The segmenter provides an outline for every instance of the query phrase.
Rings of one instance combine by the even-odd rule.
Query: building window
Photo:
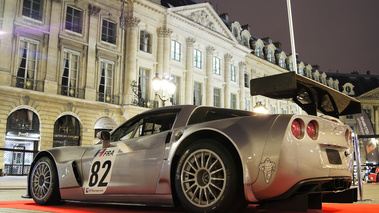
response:
[[[22,15],[27,17],[41,21],[42,21],[42,8],[43,0],[23,0],[23,6]]]
[[[251,111],[251,100],[246,98],[245,99],[245,110],[250,111]]]
[[[104,41],[112,44],[116,44],[116,23],[111,22],[107,20],[103,20],[102,29],[102,41]]]
[[[291,55],[291,59],[289,61],[289,69],[290,71],[294,71],[293,63],[292,60],[293,62],[292,57]]]
[[[197,105],[201,105],[202,95],[202,87],[201,83],[195,82],[194,83],[194,103],[192,104]]]
[[[281,112],[282,110],[281,114],[287,114],[287,109],[285,108],[281,108]]]
[[[67,8],[66,20],[65,29],[78,33],[82,33],[82,11],[79,10],[69,6]]]
[[[256,50],[256,55],[259,57],[261,57],[261,52],[260,45],[258,44],[257,43],[256,48],[255,52]]]
[[[268,53],[267,57],[268,61],[273,62],[271,63],[275,62],[272,49],[268,49]]]
[[[276,106],[274,105],[270,105],[270,114],[277,114],[276,111]]]
[[[202,67],[202,52],[200,50],[196,49],[194,49],[194,66],[197,68],[201,69]]]
[[[235,66],[231,64],[230,67],[230,80],[234,82],[236,82],[236,77]]]
[[[28,89],[35,89],[36,85],[35,79],[36,81],[37,67],[37,60],[39,43],[40,42],[29,39],[24,38],[20,38],[20,41],[18,53],[18,68],[16,80],[16,87],[18,87]]]
[[[149,70],[142,68],[139,69],[138,87],[138,97],[139,99],[148,100],[149,98]]]
[[[172,40],[171,45],[171,58],[176,61],[181,61],[181,45],[178,41]]]
[[[100,80],[99,87],[99,92],[98,101],[106,102],[109,103],[112,101],[113,89],[114,68],[114,62],[105,60],[101,60]]]
[[[299,66],[299,73],[300,75],[304,75],[304,70],[302,66]]]
[[[60,118],[55,122],[54,127],[53,143],[53,147],[70,146],[79,146],[80,144],[80,137],[81,127],[79,121],[74,117],[70,115],[65,115]]]
[[[143,30],[141,30],[140,33],[140,50],[148,53],[151,53],[151,34]]]
[[[214,106],[216,107],[220,107],[221,105],[221,96],[220,98],[221,93],[221,89],[217,88],[214,88]]]
[[[232,109],[236,109],[237,108],[237,104],[235,103],[237,103],[237,99],[236,94],[231,93],[230,96],[230,108]]]
[[[220,75],[220,58],[214,56],[213,59],[213,68],[214,74]]]
[[[282,56],[280,56],[280,60],[279,63],[280,67],[285,68],[285,65],[284,60]]]
[[[73,97],[77,97],[78,95],[78,82],[80,53],[65,49],[64,53],[63,64],[63,73],[61,81],[61,95],[64,95]]]
[[[244,46],[245,46],[249,47],[248,42],[248,40],[246,36],[243,36],[243,42]]]
[[[244,73],[244,84],[245,88],[249,88],[249,77],[247,73]]]
[[[172,80],[175,84],[176,86],[176,90],[174,94],[173,93],[172,104],[175,105],[179,105],[180,103],[180,77],[178,76],[172,76]]]

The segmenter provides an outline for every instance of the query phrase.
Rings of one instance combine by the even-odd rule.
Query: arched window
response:
[[[70,146],[79,146],[80,144],[80,131],[81,129],[79,121],[73,116],[70,115],[66,115],[61,117],[55,122],[54,128],[53,147]]]
[[[39,125],[40,127],[39,120],[36,114],[30,110],[26,109],[20,109],[10,114],[7,120],[6,134],[4,148],[11,150],[12,151],[4,151],[4,174],[9,175],[27,175],[34,156],[33,150],[35,153],[38,149],[38,143],[40,138]]]

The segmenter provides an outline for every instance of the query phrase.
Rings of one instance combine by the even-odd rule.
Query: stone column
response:
[[[224,75],[225,84],[224,101],[225,99],[224,104],[225,104],[224,107],[226,108],[230,108],[230,73],[230,67],[232,56],[231,54],[225,54],[224,59],[225,64],[224,62],[225,67],[224,70],[225,70]]]
[[[172,32],[173,31],[165,27],[161,27],[157,29],[158,39],[158,55],[157,53],[158,60],[157,71],[162,79],[164,75],[169,73],[170,45],[170,36]]]
[[[126,53],[125,51],[126,59],[126,64],[124,64],[125,76],[124,95],[126,96],[125,100],[125,104],[129,104],[132,103],[133,98],[133,94],[131,86],[133,80],[137,80],[137,69],[136,56],[138,49],[139,44],[138,41],[138,36],[139,34],[138,29],[138,25],[140,21],[140,19],[133,17],[128,17],[125,21],[127,35],[126,48]]]
[[[206,83],[206,96],[205,94],[206,101],[206,105],[213,106],[213,82],[212,84],[213,78],[213,54],[216,48],[209,46],[206,49],[206,74],[207,78]]]
[[[12,54],[18,53],[18,44],[14,52],[13,45],[17,38],[16,36],[13,36],[14,31],[14,27],[15,11],[17,11],[18,1],[7,1],[3,4],[4,8],[3,9],[4,13],[2,29],[1,30],[5,33],[1,35],[1,40],[0,63],[0,84],[10,86],[11,84],[11,55]],[[17,54],[14,56],[17,57]],[[17,73],[14,74],[17,75]]]
[[[243,109],[245,104],[244,102],[245,100],[245,92],[244,79],[244,75],[246,64],[246,63],[242,61],[238,63],[239,69],[239,79],[240,95],[240,109]],[[251,104],[253,104],[252,102]],[[254,107],[253,105],[252,107]]]
[[[85,94],[85,99],[92,100],[96,100],[96,87],[94,86],[99,85],[95,82],[96,76],[96,70],[98,70],[96,61],[96,51],[97,37],[99,22],[99,13],[101,9],[100,7],[94,6],[90,4],[88,7],[89,11],[89,29],[88,42],[87,65],[86,77]]]
[[[195,39],[193,38],[187,38],[186,41],[187,48],[186,51],[186,71],[185,92],[185,104],[193,104],[193,89],[194,91],[193,84],[193,78],[194,58],[194,48],[193,46],[195,42]]]
[[[51,27],[48,42],[47,64],[46,71],[46,76],[44,84],[44,92],[52,94],[57,94],[59,82],[60,78],[59,74],[62,69],[62,66],[59,66],[59,58],[61,50],[61,45],[59,41],[59,25],[60,27],[62,16],[61,18],[62,3],[59,1],[52,1],[52,6],[51,10],[50,23],[51,26],[57,26],[55,27]]]

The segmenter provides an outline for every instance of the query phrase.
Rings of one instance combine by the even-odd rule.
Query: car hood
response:
[[[250,80],[250,92],[252,96],[261,95],[271,98],[278,99],[291,99],[310,115],[317,115],[317,111],[324,114],[338,118],[343,115],[361,113],[361,105],[359,101],[336,90],[311,79],[295,73],[296,72],[288,72],[286,73],[258,78]]]

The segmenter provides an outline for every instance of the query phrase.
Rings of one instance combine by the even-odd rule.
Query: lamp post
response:
[[[267,108],[263,105],[262,104],[259,100],[254,107],[253,110],[253,112],[261,114],[268,114],[269,112]]]
[[[163,79],[160,78],[158,73],[156,73],[156,75],[152,80],[152,84],[154,92],[155,90],[155,95],[159,97],[159,98],[162,102],[162,105],[165,106],[165,102],[171,99],[176,90],[176,86],[174,82],[169,80],[168,76],[165,76],[161,78]]]

